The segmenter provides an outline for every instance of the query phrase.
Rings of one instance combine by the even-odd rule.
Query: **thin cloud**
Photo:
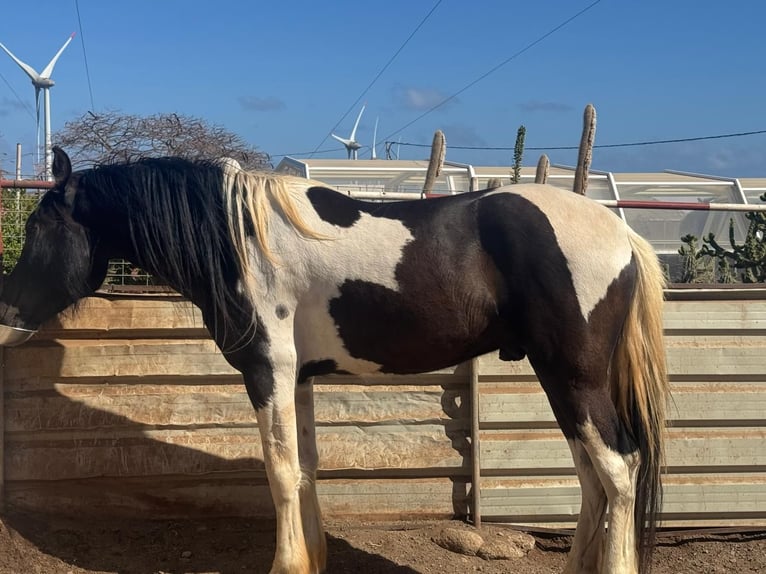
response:
[[[256,111],[260,112],[265,111],[276,111],[284,109],[286,106],[283,101],[275,97],[265,97],[265,98],[254,96],[242,96],[238,98],[241,107],[245,110],[250,111]]]
[[[400,86],[394,89],[394,97],[396,102],[403,108],[414,111],[426,111],[431,109],[445,101],[449,95],[432,88],[427,88],[405,87]],[[446,105],[456,103],[458,99],[451,99]]]
[[[531,101],[524,102],[519,105],[521,109],[526,112],[567,112],[573,110],[572,106],[564,103],[551,101],[529,100]]]

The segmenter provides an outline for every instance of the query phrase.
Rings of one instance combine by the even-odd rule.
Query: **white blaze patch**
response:
[[[522,197],[537,206],[547,217],[555,233],[557,242],[567,261],[582,315],[587,320],[595,307],[605,296],[610,285],[631,261],[632,254],[625,223],[606,208],[580,195],[550,186],[526,185],[516,185],[486,194],[513,193]]]

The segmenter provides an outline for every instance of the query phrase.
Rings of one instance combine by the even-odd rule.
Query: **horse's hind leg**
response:
[[[565,574],[595,574],[599,572],[602,560],[604,541],[604,529],[607,506],[607,497],[599,478],[591,462],[590,456],[579,438],[574,438],[567,441],[570,447],[581,487],[581,507],[577,527],[565,570]]]
[[[300,487],[300,501],[304,535],[311,565],[312,572],[323,572],[326,566],[327,546],[323,528],[321,512],[316,491],[316,473],[319,461],[316,443],[316,436],[314,410],[313,382],[299,382],[295,392],[299,456],[300,464],[303,477]]]
[[[603,392],[589,401],[589,416],[582,422],[578,424],[578,434],[607,495],[609,506],[609,523],[602,567],[603,573],[626,574],[636,574],[638,570],[638,558],[635,531],[634,514],[636,501],[637,477],[640,464],[640,456],[635,446],[628,437],[607,394]]]
[[[548,396],[557,419],[570,445],[582,490],[582,506],[570,555],[565,570],[566,574],[590,574],[598,572],[605,574],[635,574],[639,571],[633,517],[636,493],[636,480],[639,463],[637,451],[624,430],[608,392],[606,369],[598,369],[598,375],[580,375],[573,377],[565,375],[557,368],[546,369],[536,365],[539,377]],[[604,536],[604,520],[607,501],[609,506],[609,529]]]

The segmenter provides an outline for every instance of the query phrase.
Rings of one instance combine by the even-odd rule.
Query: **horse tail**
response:
[[[648,572],[656,534],[656,525],[662,497],[661,476],[663,461],[663,435],[667,402],[669,396],[662,318],[665,277],[652,245],[629,229],[629,239],[637,272],[636,283],[625,322],[613,356],[611,368],[611,387],[612,397],[620,418],[637,444],[640,455],[640,466],[638,471],[635,513],[635,536],[639,554],[640,572]]]

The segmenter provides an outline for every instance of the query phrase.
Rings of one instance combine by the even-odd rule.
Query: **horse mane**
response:
[[[132,246],[138,260],[134,262],[160,277],[188,298],[202,286],[209,292],[215,311],[215,318],[221,317],[225,324],[230,324],[235,312],[247,314],[251,328],[255,325],[255,311],[237,287],[240,280],[247,286],[252,283],[253,271],[251,237],[264,260],[272,265],[277,262],[269,243],[269,228],[272,217],[279,213],[301,236],[318,238],[301,217],[295,198],[298,179],[270,172],[246,172],[233,160],[190,160],[174,157],[146,158],[124,163],[106,164],[81,172],[80,184],[87,194],[89,202],[100,204],[104,213],[125,213]]]
[[[251,276],[251,259],[248,253],[248,230],[252,230],[258,246],[263,257],[275,266],[278,262],[269,245],[268,236],[270,217],[274,210],[268,205],[273,202],[277,211],[281,212],[293,228],[303,236],[316,239],[322,237],[305,223],[293,198],[293,188],[298,184],[305,188],[309,181],[272,172],[244,171],[236,161],[226,158],[221,163],[224,173],[224,194],[227,210],[230,234],[244,275]]]

